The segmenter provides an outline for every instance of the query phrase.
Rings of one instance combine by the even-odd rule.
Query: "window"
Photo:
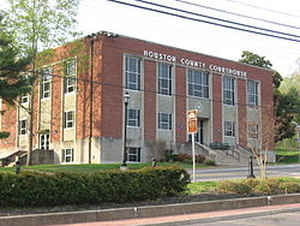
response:
[[[69,112],[64,112],[64,128],[72,128],[74,125],[74,111],[67,111]]]
[[[235,135],[235,123],[232,121],[224,121],[224,136],[229,136],[234,137]]]
[[[22,97],[21,95],[20,102],[22,104],[28,103],[29,97],[28,95],[23,95]]]
[[[68,60],[65,64],[65,75],[68,76],[75,75],[76,73],[76,62],[73,58],[73,60]]]
[[[69,60],[71,61],[67,61],[65,65],[65,75],[66,77],[64,79],[64,93],[70,93],[74,91],[75,90],[76,80],[76,64],[75,60]]]
[[[138,127],[140,126],[140,110],[132,109],[128,109],[127,118],[127,126]]]
[[[50,97],[51,86],[52,72],[51,68],[45,68],[47,69],[43,69],[42,74],[41,91],[41,98],[46,98]]]
[[[188,94],[192,96],[203,97],[208,98],[209,96],[209,84],[208,73],[206,72],[199,71],[193,70],[189,70],[188,73]]]
[[[74,149],[63,149],[62,152],[62,162],[66,163],[73,162],[74,160]]]
[[[18,129],[18,133],[19,135],[23,135],[26,134],[27,124],[27,120],[25,119],[23,120],[19,120]]]
[[[49,148],[49,141],[50,135],[48,134],[41,134],[40,137],[40,149],[44,150],[48,150]]]
[[[158,113],[158,128],[161,129],[171,130],[172,128],[172,114],[164,113]]]
[[[126,56],[125,74],[126,78],[126,87],[127,89],[140,90],[140,81],[141,65],[141,61],[139,58],[130,56]]]
[[[258,137],[258,124],[257,124],[254,122],[251,123],[250,121],[248,124],[248,134],[249,138],[257,139]]]
[[[141,161],[140,156],[141,149],[140,148],[136,148],[131,147],[127,148],[127,152],[128,158],[127,158],[129,162],[139,162]]]
[[[248,80],[247,83],[247,88],[248,104],[251,105],[256,105],[254,106],[258,105],[258,82],[256,82],[252,80]]]
[[[168,64],[164,63],[159,63],[158,66],[158,93],[160,94],[167,95],[171,95],[172,87],[172,66]]]
[[[234,105],[235,103],[234,101],[235,97],[234,80],[232,77],[224,76],[223,79],[223,98],[224,104],[230,105]]]
[[[64,93],[70,93],[74,91],[75,89],[76,82],[76,78],[72,77],[65,77],[64,80]]]

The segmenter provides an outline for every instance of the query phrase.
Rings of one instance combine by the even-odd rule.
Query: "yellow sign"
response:
[[[187,113],[187,120],[188,132],[191,133],[196,133],[197,131],[197,110],[189,110]]]

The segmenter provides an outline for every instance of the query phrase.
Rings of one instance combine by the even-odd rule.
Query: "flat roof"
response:
[[[181,48],[167,45],[150,41],[137,38],[123,35],[112,32],[102,30],[96,33],[91,33],[94,35],[105,35],[109,37],[119,37],[131,39],[148,43],[156,45],[159,45],[164,47],[171,48],[178,50],[187,52],[195,54],[199,54],[208,57],[210,57],[226,61],[239,64],[242,65],[255,68],[257,69],[264,70],[272,72],[276,72],[275,70],[261,67],[236,61],[224,58],[206,54],[201,53],[190,50],[188,50]],[[91,35],[88,35],[85,37],[89,37]]]

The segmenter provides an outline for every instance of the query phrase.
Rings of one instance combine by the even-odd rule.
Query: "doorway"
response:
[[[205,120],[201,119],[198,118],[197,122],[198,126],[197,124],[198,128],[197,133],[195,133],[195,142],[197,142],[201,144],[204,144],[204,121]],[[192,141],[192,136],[193,135],[189,134],[189,141]]]

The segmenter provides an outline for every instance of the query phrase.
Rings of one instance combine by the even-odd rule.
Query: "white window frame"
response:
[[[138,57],[126,55],[125,58],[125,85],[126,89],[136,90],[140,90],[141,84],[141,59]],[[133,68],[131,68],[131,62],[135,62],[135,64]]]
[[[19,119],[18,126],[18,135],[26,135],[27,131],[27,119],[21,119],[20,121]]]
[[[209,98],[209,73],[207,72],[197,70],[189,69],[188,72],[188,95],[191,96],[206,98]]]
[[[248,105],[253,106],[257,106],[259,102],[258,103],[259,94],[258,96],[259,90],[258,92],[259,87],[259,83],[257,81],[251,80],[247,80],[247,97]]]
[[[233,121],[224,121],[224,136],[229,137],[235,137],[235,122]]]
[[[140,127],[140,110],[138,109],[127,109],[127,127]],[[133,116],[135,117],[132,117]]]
[[[172,95],[172,65],[165,63],[159,62],[157,67],[158,67],[157,71],[158,75],[157,78],[158,76],[157,82],[158,80],[158,94],[164,95],[168,95],[168,96]],[[164,84],[166,85],[163,85]]]
[[[75,59],[71,60],[68,60],[65,64],[65,70],[64,87],[64,92],[65,94],[72,93],[76,90],[76,63]]]
[[[20,97],[20,102],[21,104],[25,104],[29,102],[29,95],[24,95]]]
[[[49,66],[48,68],[44,68],[42,71],[42,75],[41,88],[41,99],[51,98],[51,88],[52,74],[52,70]]]
[[[172,130],[172,114],[159,112],[158,115],[158,129],[167,130]]]
[[[64,148],[66,149],[62,149],[62,162],[65,163],[73,163],[74,161],[74,149],[72,148]]]
[[[127,147],[127,158],[128,162],[137,163],[137,162],[141,162],[141,148],[135,147]]]
[[[43,150],[49,150],[50,138],[50,134],[48,133],[44,134],[40,134],[40,149]]]
[[[65,111],[64,114],[64,129],[70,129],[74,127],[74,118],[75,114],[74,111]]]
[[[235,79],[232,77],[228,76],[224,76],[223,79],[223,103],[226,105],[230,105],[234,106],[235,104]],[[227,95],[228,93],[228,97]]]
[[[248,125],[248,137],[251,139],[258,139],[259,131],[259,127],[257,123],[253,122],[249,122]]]

